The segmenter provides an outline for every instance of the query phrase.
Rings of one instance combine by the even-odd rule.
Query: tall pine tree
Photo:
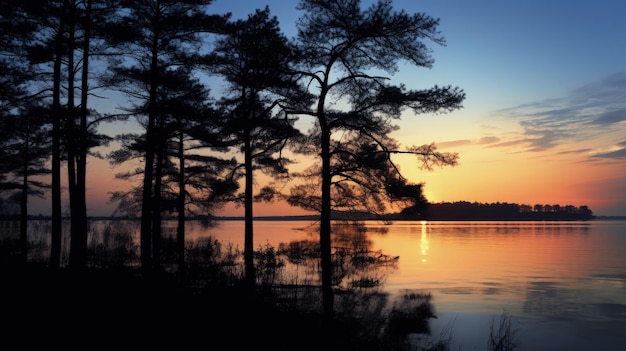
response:
[[[319,156],[321,185],[312,196],[319,196],[321,265],[322,273],[323,307],[328,317],[333,315],[333,295],[331,233],[331,216],[333,204],[333,187],[355,186],[364,189],[379,172],[359,173],[364,178],[350,178],[346,168],[338,172],[338,166],[349,159],[353,169],[378,168],[381,161],[388,165],[381,170],[396,170],[389,155],[398,151],[389,135],[395,129],[390,122],[399,118],[403,109],[410,108],[416,113],[450,111],[460,108],[465,95],[461,89],[450,87],[435,87],[423,90],[408,90],[402,85],[391,85],[387,76],[380,76],[385,72],[391,75],[397,71],[400,61],[421,67],[430,67],[433,63],[426,42],[441,45],[446,43],[438,31],[438,20],[422,13],[410,14],[403,11],[393,11],[391,0],[379,0],[362,10],[360,0],[301,0],[297,8],[304,12],[297,23],[298,31],[297,41],[301,57],[299,72],[317,98],[314,111],[308,113],[317,121],[313,133],[316,151]],[[401,152],[417,155],[423,165],[455,165],[458,155],[439,153],[433,146],[413,146]],[[298,204],[302,196],[297,193],[291,203]],[[341,159],[337,156],[353,153],[353,157]],[[397,182],[400,178],[394,175],[389,181]],[[349,148],[341,146],[345,142],[351,144]]]

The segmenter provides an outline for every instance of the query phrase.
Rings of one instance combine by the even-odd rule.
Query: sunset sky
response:
[[[402,171],[412,182],[425,182],[425,195],[432,202],[450,201],[507,202],[530,204],[588,205],[596,215],[626,215],[626,20],[626,2],[610,0],[587,1],[423,0],[395,0],[394,7],[410,13],[423,12],[441,20],[439,29],[448,42],[445,47],[430,45],[435,62],[432,69],[404,66],[392,79],[412,89],[429,88],[436,84],[458,86],[467,93],[463,109],[441,115],[414,115],[408,110],[398,124],[401,128],[393,136],[406,146],[436,143],[440,151],[460,153],[459,166],[420,171],[411,158],[398,159]],[[232,12],[234,18],[242,18],[267,5],[280,22],[287,37],[295,37],[296,1],[266,0],[235,1],[216,0],[211,8],[214,13]],[[90,215],[109,215],[113,206],[106,203],[107,192],[128,187],[112,180],[116,171],[103,161],[90,160],[88,178]],[[255,205],[256,216],[298,214],[303,211],[284,205]],[[217,214],[242,215],[244,210],[229,207]],[[108,126],[106,131],[115,131],[119,126]],[[31,214],[38,214],[37,200]]]

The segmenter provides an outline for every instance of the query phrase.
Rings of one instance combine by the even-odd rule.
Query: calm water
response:
[[[451,333],[454,350],[485,350],[490,327],[494,322],[496,327],[504,310],[509,314],[520,341],[522,350],[626,350],[626,221],[591,221],[581,222],[398,222],[388,225],[377,222],[368,222],[367,226],[374,231],[369,236],[374,248],[399,258],[397,269],[389,272],[384,287],[389,293],[398,293],[407,289],[431,292],[438,318],[432,320],[433,334]],[[277,245],[281,242],[311,238],[303,228],[311,223],[305,222],[258,221],[255,225],[255,246],[266,243]],[[243,247],[243,223],[226,221],[209,230],[190,226],[191,235],[211,235]],[[377,233],[382,229],[387,231],[383,234]]]
[[[497,325],[504,310],[510,315],[523,350],[626,350],[626,221],[589,221],[580,222],[398,222],[388,225],[378,222],[367,222],[372,249],[399,257],[397,268],[389,271],[382,288],[393,295],[411,289],[431,293],[438,318],[431,320],[433,335],[444,334],[453,338],[452,350],[485,350],[491,324]],[[255,247],[266,244],[274,246],[296,240],[317,240],[316,234],[305,230],[315,223],[304,221],[255,221]],[[243,249],[243,221],[220,221],[216,227],[206,228],[192,221],[187,226],[187,239],[210,236]],[[95,229],[103,223],[93,223]]]
[[[389,276],[387,289],[420,288],[431,292],[440,318],[432,323],[440,330],[452,324],[454,340],[462,350],[484,350],[489,327],[505,309],[512,316],[524,350],[626,350],[626,222],[608,221],[588,222],[466,222],[415,224],[398,223],[392,226],[387,236],[376,239],[376,245],[386,250],[393,251],[401,257],[398,270]]]

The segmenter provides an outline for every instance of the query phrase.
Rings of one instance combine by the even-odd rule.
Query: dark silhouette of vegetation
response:
[[[53,53],[52,60],[53,64],[52,79],[52,101],[51,105],[52,119],[51,179],[51,211],[52,215],[51,252],[51,264],[54,268],[60,266],[62,231],[61,175],[61,144],[62,132],[61,127],[63,115],[61,100],[61,94],[62,64],[64,49],[64,39],[66,24],[65,14],[69,5],[68,1],[64,0],[61,4],[57,3],[52,3],[50,7],[46,6],[40,7],[44,25],[50,21],[49,28],[51,35],[47,43],[41,43],[40,45],[48,44]],[[44,30],[44,28],[38,28],[38,32]],[[47,12],[51,17],[45,18]],[[35,48],[39,47],[36,43]]]
[[[3,26],[14,39],[7,42],[7,49],[2,55],[4,60],[13,54],[14,62],[21,63],[9,65],[22,71],[7,71],[15,85],[10,104],[13,108],[10,113],[36,111],[46,123],[41,127],[49,129],[47,137],[52,140],[46,156],[51,159],[50,165],[52,201],[51,206],[53,227],[50,265],[56,267],[60,266],[61,226],[61,163],[65,162],[68,170],[67,177],[71,217],[72,243],[70,265],[80,269],[83,265],[86,246],[87,219],[86,188],[86,169],[87,157],[92,147],[106,144],[110,137],[96,134],[96,126],[104,120],[96,112],[89,109],[87,105],[91,81],[90,76],[89,59],[92,54],[91,27],[93,21],[99,19],[98,15],[103,13],[104,3],[99,3],[92,8],[92,1],[33,1],[25,3],[4,2],[5,16],[10,16],[15,25]]]
[[[186,242],[188,280],[182,286],[173,274],[161,275],[158,279],[140,274],[139,261],[138,222],[115,220],[101,227],[92,226],[87,254],[86,269],[79,272],[67,269],[48,270],[43,257],[17,269],[5,260],[0,268],[3,296],[0,301],[2,329],[0,345],[3,349],[17,345],[38,347],[58,344],[77,345],[78,339],[67,335],[66,329],[80,334],[82,338],[96,338],[100,346],[133,345],[147,347],[168,345],[179,348],[197,346],[199,342],[206,346],[231,344],[234,349],[242,336],[254,342],[256,347],[278,350],[316,350],[323,346],[330,350],[415,350],[407,335],[413,333],[430,336],[428,320],[436,316],[429,294],[408,291],[394,299],[378,290],[388,269],[393,269],[398,260],[374,249],[363,226],[341,225],[337,229],[338,236],[333,242],[335,268],[333,279],[341,288],[335,317],[331,322],[326,318],[321,305],[319,278],[319,242],[312,231],[312,240],[284,243],[276,247],[261,244],[254,252],[257,283],[256,293],[252,297],[244,283],[243,253],[236,248],[209,237]],[[177,265],[176,256],[163,256],[163,265]],[[162,246],[174,249],[175,243],[165,240]],[[36,332],[39,338],[26,338]],[[22,323],[28,323],[29,328],[21,329]],[[55,304],[47,303],[54,298]]]
[[[270,17],[270,11],[268,7],[248,16],[247,20],[239,20],[229,24],[226,28],[226,35],[218,41],[212,57],[213,65],[208,66],[224,78],[229,86],[227,94],[220,102],[227,120],[222,137],[239,146],[244,160],[234,171],[235,180],[243,171],[244,185],[244,194],[235,198],[239,204],[243,199],[245,228],[245,245],[244,252],[247,282],[252,285],[255,280],[255,272],[253,260],[253,225],[254,177],[253,172],[259,170],[272,177],[273,181],[282,183],[286,182],[288,175],[288,166],[294,162],[285,156],[284,151],[287,142],[301,134],[293,125],[296,119],[285,114],[281,106],[304,109],[311,103],[305,88],[299,85],[292,75],[286,73],[294,58],[293,50],[288,44],[288,40],[280,31],[277,17]],[[262,199],[274,192],[268,184],[258,197]]]
[[[581,206],[577,207],[572,205],[542,205],[538,204],[533,206],[513,203],[480,203],[474,202],[460,201],[456,202],[433,203],[429,205],[426,216],[421,218],[432,220],[589,220],[594,218],[592,210],[585,206]]]
[[[427,48],[427,42],[441,46],[445,41],[438,31],[438,20],[422,13],[408,14],[403,11],[394,11],[390,1],[376,1],[366,9],[362,9],[360,0],[303,1],[299,2],[298,7],[303,13],[297,23],[298,28],[297,47],[301,53],[297,72],[313,90],[317,100],[312,111],[298,111],[316,119],[315,128],[310,133],[310,142],[302,147],[302,152],[318,155],[320,162],[300,175],[309,182],[294,187],[288,200],[291,204],[318,211],[320,215],[320,241],[323,296],[325,310],[330,317],[333,313],[333,301],[331,247],[331,212],[339,208],[359,207],[372,209],[379,208],[392,197],[385,190],[393,190],[396,195],[399,185],[406,182],[390,155],[401,153],[415,155],[423,167],[455,165],[458,155],[438,152],[434,145],[412,146],[404,150],[388,135],[397,128],[392,123],[407,108],[417,113],[452,111],[461,108],[465,95],[461,89],[453,87],[435,87],[423,90],[407,90],[404,85],[391,85],[381,71],[390,75],[398,71],[398,63],[403,61],[419,67],[431,67],[433,61]],[[345,105],[344,110],[335,106]]]
[[[559,204],[545,205],[537,204],[533,206],[522,204],[501,202],[493,203],[482,203],[465,201],[430,203],[425,200],[421,204],[421,208],[416,211],[414,207],[408,207],[399,212],[382,214],[366,211],[334,211],[331,218],[339,220],[381,220],[385,221],[404,220],[463,221],[493,221],[497,220],[504,221],[544,221],[591,220],[596,218],[589,206],[557,205]]]
[[[434,65],[427,44],[444,45],[435,17],[393,10],[392,1],[380,0],[363,9],[359,0],[299,1],[298,35],[290,41],[280,32],[278,18],[270,16],[269,8],[258,10],[245,20],[230,21],[230,14],[209,14],[211,0],[57,0],[1,1],[0,6],[0,128],[13,132],[0,134],[0,188],[3,208],[21,214],[19,244],[2,240],[2,286],[12,286],[6,301],[19,300],[2,318],[15,318],[18,324],[0,337],[4,342],[21,340],[29,331],[20,329],[20,324],[39,316],[49,335],[69,330],[102,339],[98,327],[114,333],[136,332],[135,315],[148,332],[137,334],[142,346],[197,307],[210,321],[211,335],[238,336],[228,329],[235,323],[264,346],[273,343],[271,327],[280,331],[279,350],[304,343],[312,349],[346,348],[368,350],[407,348],[406,333],[428,332],[424,321],[433,316],[429,296],[408,293],[398,303],[401,311],[385,311],[386,297],[377,290],[384,279],[381,272],[397,263],[397,258],[371,249],[361,226],[332,226],[335,219],[401,218],[406,219],[592,219],[594,214],[585,206],[490,204],[428,204],[421,185],[408,182],[393,159],[396,154],[413,154],[420,169],[456,165],[459,154],[439,152],[434,144],[403,147],[389,135],[398,128],[393,124],[407,108],[418,114],[450,112],[462,108],[464,90],[449,86],[412,90],[389,81],[402,61],[425,69]],[[107,228],[93,242],[88,241],[87,157],[99,157],[92,149],[105,145],[114,137],[121,147],[107,155],[113,165],[139,160],[140,167],[115,175],[133,186],[130,190],[111,194],[118,214],[140,218],[139,241],[128,240],[129,228]],[[253,201],[278,198],[320,214],[316,240],[253,248]],[[245,206],[245,247],[241,266],[241,253],[216,241],[186,242],[184,226],[188,214],[206,217],[229,200]],[[51,194],[50,246],[27,240],[28,196],[42,196],[49,187]],[[97,134],[97,128],[103,121],[126,121],[133,116],[142,130],[113,136]],[[129,101],[118,114],[93,109],[93,98],[121,92]],[[290,174],[288,151],[318,157],[313,167]],[[178,335],[206,332],[204,324],[180,323],[171,331]],[[254,171],[262,171],[277,181],[254,193]],[[175,212],[177,221],[175,240],[163,233],[162,220]],[[205,75],[223,78],[228,88],[214,97]],[[61,169],[66,165],[69,212],[63,217]],[[296,119],[311,119],[313,127],[306,134],[294,127]],[[74,302],[92,298],[97,310],[85,310]],[[280,188],[296,176],[304,181],[289,188]],[[57,326],[57,318],[68,312],[67,305],[77,307]],[[252,299],[241,293],[241,285],[256,293]],[[46,259],[39,260],[39,247],[50,249]],[[286,280],[285,270],[296,268],[295,275]],[[8,200],[19,196],[19,210]],[[11,254],[13,248],[19,248],[19,261]],[[121,329],[110,329],[111,318]],[[272,317],[278,325],[261,322]],[[87,317],[94,325],[81,325]],[[180,347],[180,337],[171,339]]]
[[[3,192],[10,194],[7,198],[20,204],[20,244],[23,263],[27,262],[28,247],[27,230],[28,208],[28,196],[35,196],[42,197],[49,185],[38,178],[50,174],[50,170],[45,164],[49,155],[50,140],[49,125],[49,116],[46,109],[30,106],[15,115],[3,117],[2,129],[13,131],[3,142],[2,149],[2,160],[0,164],[5,178],[1,184]]]
[[[513,351],[519,348],[520,344],[518,335],[517,334],[517,330],[513,329],[511,317],[509,313],[506,310],[502,312],[497,328],[495,326],[495,322],[492,321],[490,328],[490,333],[488,341],[488,351]]]
[[[208,89],[196,79],[192,78],[190,71],[181,67],[167,73],[167,79],[162,83],[164,92],[160,94],[159,109],[160,134],[162,138],[159,178],[160,190],[159,223],[166,214],[175,212],[178,220],[177,236],[179,237],[177,252],[180,262],[184,261],[184,223],[187,214],[196,215],[209,215],[224,202],[223,198],[232,198],[231,193],[237,190],[236,178],[229,176],[236,165],[236,160],[214,156],[211,152],[224,152],[230,143],[219,138],[223,133],[223,122],[212,105],[206,102],[208,95]],[[142,160],[145,156],[146,135],[126,133],[118,136],[118,140],[123,147],[109,154],[111,164],[119,165],[129,161]],[[120,202],[116,212],[121,215],[141,216],[142,188],[138,187],[129,191],[114,192],[112,199]],[[137,169],[117,173],[116,177],[136,183],[137,178],[141,184],[145,169]]]
[[[53,220],[51,265],[58,268],[60,253],[55,250],[60,249],[61,227],[61,139],[62,107],[60,103],[61,95],[61,81],[62,59],[65,48],[64,36],[66,27],[66,11],[69,6],[68,1],[54,2],[33,1],[27,3],[3,2],[2,22],[9,25],[3,27],[7,31],[2,33],[3,41],[6,45],[2,53],[3,61],[10,59],[13,63],[9,63],[7,73],[6,83],[17,83],[12,86],[8,85],[9,92],[16,95],[6,95],[3,107],[23,108],[28,105],[34,106],[38,103],[45,104],[52,100],[50,108],[51,124],[51,185],[52,199],[51,208]],[[46,64],[53,64],[52,72],[46,69]],[[52,87],[46,86],[43,82],[52,81]],[[4,110],[3,113],[11,114],[11,110]]]
[[[145,156],[144,161],[141,197],[141,250],[142,266],[147,274],[159,267],[160,254],[163,169],[166,157],[166,126],[168,115],[161,110],[168,101],[168,82],[170,70],[181,66],[191,69],[198,60],[197,53],[188,49],[196,47],[202,43],[203,35],[220,31],[227,17],[205,14],[204,7],[211,4],[212,0],[196,1],[142,1],[123,2],[124,8],[117,10],[117,16],[108,28],[107,41],[123,56],[118,56],[110,76],[110,82],[138,102],[135,106],[128,108],[128,112],[141,119],[148,118],[142,124],[145,129],[145,137],[142,150]]]

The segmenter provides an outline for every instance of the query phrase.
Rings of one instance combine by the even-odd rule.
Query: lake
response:
[[[608,220],[588,221],[546,222],[396,222],[389,224],[372,221],[365,224],[373,231],[369,236],[374,248],[399,258],[397,268],[388,273],[383,289],[393,294],[415,289],[431,293],[438,318],[430,321],[434,334],[451,333],[453,350],[485,350],[492,322],[497,327],[503,312],[507,312],[520,341],[522,350],[623,350],[626,346],[626,221]],[[281,242],[312,238],[304,229],[313,223],[298,221],[256,221],[255,226],[255,246],[266,243],[276,246]],[[204,229],[199,226],[189,226],[190,236],[210,235],[243,247],[243,221],[223,221],[216,228]]]
[[[381,289],[392,295],[409,290],[418,290],[432,295],[437,318],[431,320],[432,336],[447,335],[452,338],[451,350],[485,350],[491,324],[497,326],[503,311],[507,313],[523,350],[623,350],[626,346],[626,220],[593,220],[589,221],[501,222],[418,222],[401,221],[390,223],[368,221],[364,224],[369,230],[367,236],[372,248],[398,258],[396,266],[387,272]],[[296,240],[318,240],[308,229],[316,223],[307,221],[276,221],[256,220],[254,228],[255,248],[265,244],[274,246]],[[195,239],[210,236],[243,249],[243,220],[218,221],[215,227],[206,227],[195,221],[187,223],[187,239]],[[31,232],[45,232],[44,226],[33,221]],[[164,232],[172,234],[175,224],[169,221]],[[3,233],[12,232],[17,227],[3,227]],[[96,221],[91,227],[104,226],[104,221]]]

